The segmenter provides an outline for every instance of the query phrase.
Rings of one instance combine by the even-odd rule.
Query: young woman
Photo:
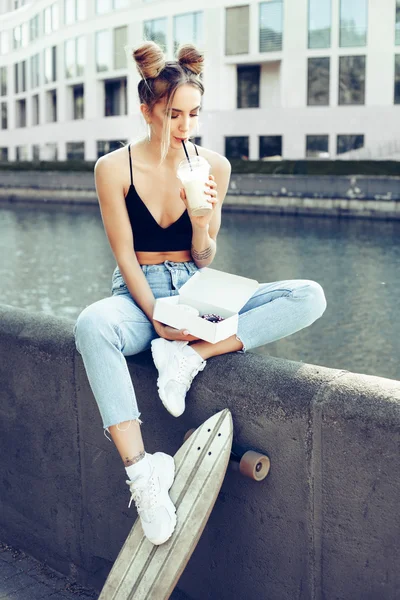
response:
[[[185,396],[195,375],[204,369],[208,358],[230,352],[240,352],[275,341],[308,326],[322,315],[326,307],[324,292],[319,284],[309,280],[282,281],[260,285],[258,290],[241,310],[237,335],[216,344],[211,344],[194,338],[188,331],[174,329],[152,319],[155,298],[177,295],[179,289],[198,269],[210,265],[216,253],[216,242],[221,220],[221,207],[228,188],[231,170],[229,161],[218,153],[192,144],[189,139],[196,131],[204,88],[200,77],[203,67],[204,56],[192,45],[181,46],[176,61],[166,61],[161,48],[153,42],[145,42],[132,52],[142,78],[138,85],[140,109],[148,125],[149,137],[99,158],[95,167],[95,181],[105,230],[117,263],[112,280],[112,295],[85,308],[79,316],[74,329],[77,349],[81,353],[90,384],[101,414],[105,430],[109,431],[126,468],[128,483],[147,537],[153,544],[162,544],[171,536],[176,524],[175,508],[169,496],[175,473],[173,458],[161,452],[150,455],[144,449],[137,403],[125,357],[151,349],[158,372],[158,387],[161,400],[168,411],[177,417],[185,410]],[[204,156],[211,165],[212,174],[204,191],[212,207],[207,216],[195,217],[188,214],[185,194],[176,176],[178,163],[186,157],[180,140],[184,140],[189,154]]]

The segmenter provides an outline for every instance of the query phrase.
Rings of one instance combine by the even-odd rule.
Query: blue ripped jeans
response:
[[[76,346],[82,357],[90,385],[100,410],[104,428],[126,421],[139,419],[140,415],[132,382],[125,357],[150,349],[151,341],[158,336],[152,324],[132,298],[118,268],[115,268],[112,279],[112,295],[88,306],[80,314],[74,327]],[[319,283],[308,280],[289,280],[262,284],[240,311],[237,336],[243,344],[243,351],[267,344],[292,334],[310,325],[322,315],[326,307],[325,295]],[[156,265],[145,265],[141,267],[152,290],[155,298],[176,295],[181,286],[199,269],[194,262],[177,263],[167,261]]]

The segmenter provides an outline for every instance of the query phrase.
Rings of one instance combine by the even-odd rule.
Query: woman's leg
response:
[[[129,479],[128,483],[140,517],[145,534],[153,544],[162,544],[171,536],[176,524],[175,508],[167,492],[173,484],[175,469],[173,457],[160,452],[150,455],[145,452],[140,427],[140,416],[132,383],[125,356],[138,353],[150,348],[151,340],[157,336],[153,326],[128,293],[122,293],[99,301],[87,307],[79,316],[74,329],[77,348],[82,357],[90,384],[101,414],[104,428],[108,428],[126,468]]]
[[[310,325],[322,315],[326,308],[326,300],[322,287],[316,282],[309,280],[288,280],[277,282],[262,284],[239,313],[239,320],[237,336],[233,336],[216,344],[201,341],[192,343],[191,347],[205,360],[214,356],[236,351],[244,351],[267,344],[288,336]]]
[[[77,349],[82,356],[89,382],[99,408],[103,423],[105,429],[121,424],[119,429],[127,429],[126,422],[139,421],[140,414],[125,356],[136,354],[150,348],[151,340],[157,337],[153,326],[129,294],[120,294],[98,301],[84,309],[78,317],[74,330]]]

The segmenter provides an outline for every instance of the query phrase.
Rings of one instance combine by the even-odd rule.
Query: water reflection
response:
[[[273,215],[224,213],[218,244],[218,252],[213,267],[264,281],[301,278],[316,280],[323,286],[329,305],[324,316],[311,327],[256,351],[260,353],[337,368],[400,379],[400,325],[397,317],[400,288],[399,274],[400,258],[400,222],[294,217]],[[2,303],[74,319],[85,306],[109,294],[111,275],[115,262],[107,241],[97,207],[17,206],[0,208],[1,295]]]

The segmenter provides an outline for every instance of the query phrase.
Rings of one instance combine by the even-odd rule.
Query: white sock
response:
[[[140,477],[149,478],[151,474],[152,467],[149,458],[150,454],[146,453],[145,452],[145,456],[141,460],[134,464],[129,466],[130,467],[125,467],[126,472],[130,480],[133,481]]]

